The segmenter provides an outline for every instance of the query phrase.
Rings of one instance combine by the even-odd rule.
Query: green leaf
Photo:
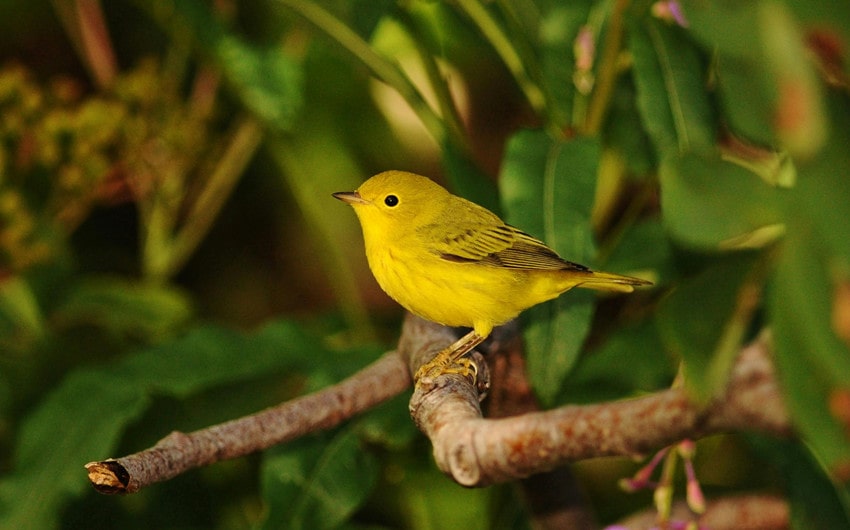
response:
[[[659,329],[665,348],[683,360],[686,388],[695,400],[704,404],[708,402],[724,389],[732,365],[737,357],[758,305],[763,273],[760,269],[761,259],[757,253],[750,252],[726,256],[694,277],[683,282],[662,302],[657,315]]]
[[[725,110],[724,116],[732,131],[754,143],[769,146],[782,146],[793,154],[809,156],[818,150],[825,139],[826,129],[820,84],[803,31],[785,2],[768,1],[737,3],[712,3],[710,9],[706,3],[688,2],[683,6],[690,30],[716,56],[715,65],[720,101]]]
[[[442,151],[443,163],[448,179],[452,185],[452,192],[487,208],[495,213],[500,214],[499,197],[495,183],[491,180],[463,153],[451,142],[445,142]]]
[[[628,227],[618,241],[617,245],[605,261],[605,268],[618,271],[643,271],[653,276],[653,283],[660,284],[676,277],[674,251],[669,236],[665,230],[662,222],[657,219],[650,219],[645,221],[638,222]]]
[[[357,32],[362,37],[368,40],[375,29],[391,10],[395,4],[392,0],[354,0],[352,1],[338,2],[336,7],[345,10],[345,14],[342,18],[348,22],[349,26]]]
[[[588,264],[595,255],[590,219],[595,192],[595,182],[601,148],[596,138],[581,138],[565,141],[555,141],[541,131],[523,131],[515,135],[509,143],[500,182],[508,222],[544,240],[567,260]],[[586,291],[576,290],[526,312],[525,336],[529,373],[536,391],[545,402],[551,403],[576,360],[590,325],[594,302],[593,294]]]
[[[758,20],[761,39],[765,54],[767,72],[771,84],[775,86],[777,97],[771,118],[773,129],[782,148],[796,157],[807,158],[818,152],[826,139],[827,131],[821,78],[812,59],[812,48],[809,39],[784,3],[771,2],[761,4]]]
[[[0,528],[51,528],[56,526],[61,507],[72,497],[79,496],[87,487],[82,466],[87,462],[107,457],[128,425],[140,416],[148,406],[152,394],[184,397],[210,387],[249,379],[285,369],[316,369],[318,358],[333,364],[334,356],[322,347],[319,340],[303,333],[293,323],[277,322],[252,335],[244,335],[209,326],[197,329],[176,341],[145,350],[103,367],[79,369],[67,376],[60,386],[48,395],[22,425],[17,440],[13,471],[0,482]]]
[[[735,57],[721,57],[717,64],[718,92],[720,101],[723,107],[723,115],[728,121],[729,127],[736,135],[756,144],[771,147],[779,144],[773,129],[775,100],[777,96],[775,87],[771,86],[759,64]]]
[[[106,455],[117,443],[124,425],[140,415],[146,404],[146,398],[135,393],[125,392],[121,381],[105,379],[99,374],[92,372],[78,372],[69,377],[61,386],[49,396],[38,410],[25,421],[19,432],[14,470],[0,482],[0,528],[53,528],[57,526],[60,508],[69,498],[79,496],[87,486],[82,465],[89,461]],[[120,418],[121,424],[115,425],[111,420]]]
[[[799,175],[796,186],[793,201],[789,201],[785,215],[789,224],[797,225],[802,230],[815,230],[815,235],[826,248],[822,251],[831,254],[833,273],[842,268],[845,274],[850,274],[850,199],[850,181],[847,177],[850,173],[850,157],[847,152],[850,141],[850,130],[847,126],[850,121],[850,104],[846,97],[832,97],[828,102],[828,112],[833,121],[831,134],[829,140],[817,157],[800,164],[798,168]]]
[[[791,520],[791,528],[798,530],[829,530],[850,527],[850,506],[847,491],[836,490],[835,484],[828,480],[819,464],[803,444],[793,441],[749,435],[748,439],[762,458],[778,468],[784,479],[784,489],[790,504]]]
[[[257,49],[226,29],[209,4],[195,0],[186,0],[167,4],[173,11],[158,5],[146,6],[160,24],[183,37],[190,35],[202,51],[217,62],[228,82],[246,107],[268,124],[282,132],[290,128],[303,103],[303,78],[301,68],[294,60],[284,54],[278,46],[265,49]]]
[[[715,120],[706,87],[705,62],[699,51],[683,30],[651,17],[629,18],[628,45],[634,61],[634,79],[637,90],[637,105],[650,136],[655,144],[658,153],[663,156],[669,152],[682,152],[690,150],[706,150],[715,144],[716,133]]]
[[[610,335],[602,346],[581,357],[559,397],[558,402],[569,403],[595,403],[629,397],[642,392],[650,392],[669,386],[675,376],[677,363],[665,354],[657,326],[650,318],[636,325],[625,327]]]
[[[568,4],[563,3],[539,4],[541,13],[538,32],[540,41],[540,67],[544,90],[548,87],[551,102],[555,108],[551,110],[553,115],[570,117],[577,96],[573,79],[575,68],[575,61],[573,45],[581,27],[588,22],[590,11],[589,3],[577,2]],[[527,12],[528,7],[524,6]]]
[[[755,143],[768,146],[776,145],[777,140],[773,130],[773,112],[777,96],[776,88],[767,75],[766,60],[760,33],[759,14],[761,1],[738,3],[721,3],[713,5],[709,8],[696,2],[686,2],[683,7],[692,35],[710,51],[716,54],[716,70],[719,100],[724,110],[724,116],[733,132]],[[770,2],[778,7],[778,2]]]
[[[631,79],[625,77],[617,83],[603,130],[605,146],[614,149],[633,175],[640,177],[652,176],[656,170],[657,162],[651,138],[645,129],[645,125],[637,105],[637,97],[636,88]]]
[[[811,39],[817,38],[821,45],[827,43],[850,42],[850,5],[844,0],[821,0],[814,2],[807,0],[785,0],[785,2],[806,29],[807,37]],[[842,60],[837,66],[843,69],[844,75],[850,75],[850,61]],[[818,47],[813,45],[813,49]]]
[[[377,482],[378,466],[374,456],[362,448],[354,428],[348,427],[338,432],[326,443],[316,443],[316,440],[303,439],[278,450],[265,458],[262,471],[262,488],[268,511],[261,528],[274,529],[282,528],[318,530],[337,527],[348,519],[351,515],[368,497]]]
[[[675,238],[687,244],[706,249],[759,247],[776,239],[784,231],[782,210],[789,191],[769,185],[749,170],[723,159],[718,155],[699,155],[692,152],[666,159],[661,167],[661,198],[665,224]]]
[[[683,13],[688,22],[688,31],[708,48],[717,52],[721,57],[731,57],[757,63],[763,57],[756,30],[758,26],[758,12],[762,2],[758,1],[748,2],[720,2],[709,4],[693,1],[682,2]]]
[[[45,337],[47,331],[38,301],[29,282],[22,276],[11,276],[0,280],[0,345],[11,350],[23,350],[36,341]]]
[[[778,265],[768,307],[775,341],[775,357],[786,403],[797,428],[830,473],[847,481],[846,470],[850,468],[850,432],[830,406],[836,396],[850,391],[850,348],[840,340],[831,327],[833,285],[830,279],[830,260],[819,239],[812,232],[801,227],[790,232]]]
[[[81,280],[72,286],[63,301],[57,308],[53,316],[65,325],[77,325],[86,324],[102,327],[113,333],[145,338],[163,338],[172,334],[188,322],[193,313],[192,303],[187,294],[173,287],[158,284],[139,282],[120,278],[98,277]]]
[[[377,445],[394,450],[400,450],[409,446],[420,433],[411,419],[408,407],[409,395],[405,394],[400,395],[365,413],[357,422],[357,427],[360,437],[371,445]]]

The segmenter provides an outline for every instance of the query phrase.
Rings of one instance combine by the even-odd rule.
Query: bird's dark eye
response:
[[[387,206],[392,207],[396,206],[399,202],[398,196],[390,194],[392,195],[387,195],[384,200],[384,202]]]

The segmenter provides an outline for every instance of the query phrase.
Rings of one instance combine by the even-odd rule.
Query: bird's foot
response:
[[[422,365],[414,375],[414,384],[416,385],[422,378],[430,378],[432,379],[445,374],[458,374],[467,377],[471,376],[472,384],[476,384],[478,373],[478,367],[476,363],[467,357],[462,357],[454,360],[448,355],[442,355],[447,352],[442,352],[429,362]]]

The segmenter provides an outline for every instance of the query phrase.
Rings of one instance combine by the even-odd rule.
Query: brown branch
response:
[[[451,374],[420,382],[410,402],[411,413],[418,426],[432,441],[438,466],[462,485],[478,486],[519,479],[551,470],[570,461],[609,455],[637,455],[685,438],[695,438],[715,432],[752,429],[783,435],[791,432],[768,355],[769,337],[765,334],[741,352],[726,393],[705,409],[699,409],[690,403],[683,391],[676,388],[633,400],[585,406],[570,406],[546,412],[533,412],[507,418],[483,420],[479,402],[480,392],[490,376],[479,356],[479,388],[473,387],[467,378]],[[134,492],[147,485],[166,480],[193,468],[258,451],[335,425],[396,395],[410,386],[410,373],[455,339],[451,330],[408,315],[397,352],[391,352],[347,380],[323,390],[246,417],[187,434],[174,432],[149,449],[125,457],[87,464],[89,478],[97,490],[106,493]],[[526,403],[512,412],[517,413],[534,405],[527,387],[517,399]]]
[[[367,410],[405,390],[411,383],[410,375],[400,356],[395,352],[389,352],[368,367],[338,384],[252,415],[187,434],[174,431],[151,448],[122,458],[90,463],[85,466],[90,480],[97,491],[108,494],[133,493],[150,484],[167,480],[193,468],[259,451],[319,430],[330,428],[357,414]]]
[[[788,503],[779,497],[768,495],[740,495],[708,500],[706,506],[706,511],[698,517],[693,515],[684,502],[674,503],[670,520],[687,521],[694,519],[699,528],[710,528],[714,530],[782,530],[790,528],[790,513]],[[646,510],[618,522],[617,528],[632,530],[646,530],[658,527],[657,514],[654,510]]]
[[[467,486],[482,486],[514,480],[551,470],[566,463],[595,457],[616,455],[639,456],[686,438],[696,439],[714,433],[742,430],[756,430],[779,435],[789,435],[791,428],[770,361],[768,334],[764,334],[741,352],[725,393],[705,408],[694,406],[682,389],[675,388],[639,398],[584,406],[567,406],[550,411],[530,413],[510,418],[483,419],[475,390],[466,378],[452,374],[441,376],[430,385],[419,385],[411,399],[410,408],[416,424],[432,441],[437,466],[460,484]],[[435,338],[443,335],[441,328],[410,316],[406,322],[399,350],[416,364],[448,343],[452,337],[436,339],[423,348],[428,351],[407,349],[404,335],[419,334],[432,325]]]
[[[532,520],[531,526],[537,530],[561,529],[568,528],[572,530],[593,530],[598,527],[594,514],[571,467],[566,465],[548,472],[535,474],[516,483],[516,488]],[[493,342],[488,352],[492,389],[485,404],[487,416],[494,418],[507,417],[538,411],[539,405],[528,381],[520,331],[517,325],[508,325],[497,329],[493,335]]]

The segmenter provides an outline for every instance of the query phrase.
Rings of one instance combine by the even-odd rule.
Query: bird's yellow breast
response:
[[[401,244],[367,245],[367,257],[374,276],[384,291],[406,309],[428,320],[450,326],[473,327],[482,336],[489,334],[493,327],[513,319],[524,309],[556,297],[570,286],[563,285],[563,278],[554,270],[550,275],[537,271],[533,274],[523,270],[512,270],[474,263],[448,261],[435,254],[417,251],[417,244],[407,248]]]

